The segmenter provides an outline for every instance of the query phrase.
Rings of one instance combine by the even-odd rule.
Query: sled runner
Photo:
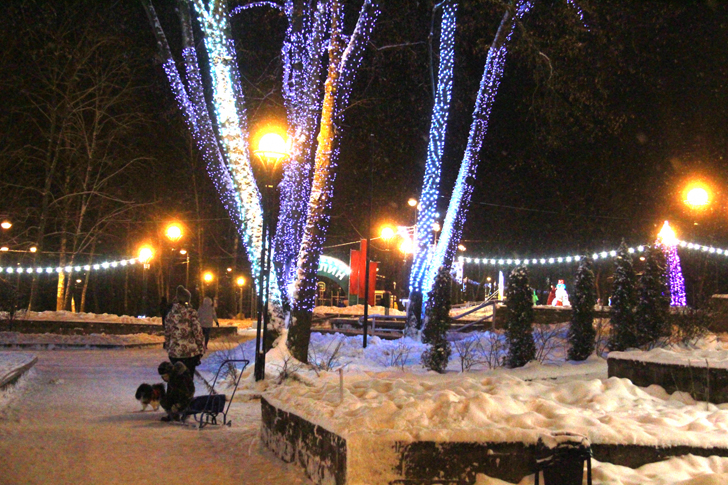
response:
[[[182,422],[191,415],[198,424],[200,429],[209,424],[217,425],[219,424],[231,426],[231,421],[227,419],[227,414],[242,376],[243,372],[249,363],[249,360],[237,359],[229,359],[222,362],[216,374],[211,387],[214,392],[208,395],[195,397],[184,412],[182,418]],[[243,363],[242,369],[238,369],[238,375],[235,381],[235,385],[228,401],[226,394],[218,394],[214,393],[215,385],[221,372],[229,363]],[[218,423],[218,416],[222,413],[222,423]]]

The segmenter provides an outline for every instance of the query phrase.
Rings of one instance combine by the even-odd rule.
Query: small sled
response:
[[[249,360],[239,359],[229,359],[222,362],[216,374],[211,387],[214,393],[215,385],[222,369],[229,363],[243,363],[243,367],[239,371],[232,394],[228,400],[226,394],[212,394],[195,397],[182,415],[183,423],[189,416],[193,416],[200,429],[209,424],[216,425],[220,424],[224,425],[231,426],[231,421],[227,419],[227,414],[242,376],[244,370],[249,364]],[[218,416],[222,413],[222,423],[218,423]]]

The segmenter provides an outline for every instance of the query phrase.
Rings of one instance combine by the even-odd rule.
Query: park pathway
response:
[[[161,382],[155,369],[167,355],[160,349],[137,350],[50,350],[34,351],[39,360],[34,369],[22,379],[6,407],[0,411],[0,485],[43,484],[120,484],[149,485],[174,484],[194,485],[201,484],[281,484],[288,485],[309,484],[300,468],[282,463],[259,442],[260,403],[234,401],[229,414],[233,421],[232,427],[211,426],[203,429],[160,422],[161,412],[139,412],[141,405],[133,398],[137,386],[143,382]],[[196,382],[197,394],[203,394],[202,384]]]

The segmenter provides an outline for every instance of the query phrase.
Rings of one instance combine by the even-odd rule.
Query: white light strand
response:
[[[458,257],[458,261],[467,264],[502,265],[513,265],[517,266],[522,264],[527,265],[568,264],[580,261],[586,255],[574,255],[555,257],[511,258],[475,257],[463,255]],[[685,241],[678,241],[678,246],[682,248],[689,249],[711,254],[728,257],[728,249],[717,248],[713,247]],[[617,256],[617,250],[595,252],[589,255],[594,261],[613,258]],[[640,245],[635,247],[629,247],[627,251],[631,254],[643,253],[646,247],[645,245]]]

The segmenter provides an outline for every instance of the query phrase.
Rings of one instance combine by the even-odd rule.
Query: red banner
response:
[[[369,264],[369,287],[368,300],[370,306],[374,306],[376,300],[375,296],[377,273],[378,262],[370,261]]]
[[[366,285],[366,268],[367,246],[367,239],[361,239],[360,242],[359,258],[358,275],[358,296],[363,302]]]
[[[360,262],[360,250],[350,250],[350,264],[351,272],[349,276],[349,295],[357,295],[359,294]]]

